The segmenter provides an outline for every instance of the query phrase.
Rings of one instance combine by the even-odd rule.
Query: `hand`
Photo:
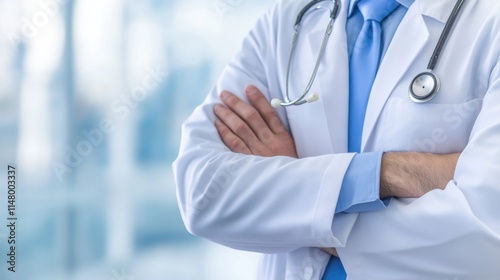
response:
[[[402,152],[400,153],[385,153],[382,158],[380,184],[380,197],[383,198],[390,196],[406,198],[417,198],[422,196],[428,192],[435,189],[444,189],[450,180],[452,180],[460,153],[448,154],[435,154],[408,152]]]
[[[321,248],[322,250],[331,255],[337,257],[339,257],[337,252],[335,248]]]
[[[250,105],[246,103],[233,94],[227,91],[221,92],[221,99],[225,106],[217,105],[213,108],[217,118],[215,125],[222,140],[227,147],[232,151],[238,153],[255,155],[268,157],[277,156],[286,156],[298,158],[296,151],[294,140],[283,125],[276,112],[269,102],[259,90],[254,86],[248,86],[245,90],[246,95],[250,101]]]

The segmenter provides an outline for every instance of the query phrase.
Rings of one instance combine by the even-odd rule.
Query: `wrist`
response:
[[[383,198],[391,196],[400,197],[417,198],[434,189],[444,189],[453,176],[459,154],[440,155],[436,154],[411,152],[395,152],[391,153],[384,153],[382,157],[380,184],[380,197]]]
[[[402,153],[384,153],[382,157],[380,176],[380,198],[383,199],[389,197],[399,197],[402,193],[400,189],[403,184],[397,171],[399,167],[398,161],[398,157],[400,157]]]

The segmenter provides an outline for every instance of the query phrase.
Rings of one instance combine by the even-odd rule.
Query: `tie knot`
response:
[[[373,20],[379,22],[380,22],[384,19],[396,9],[400,4],[394,0],[360,0],[357,4],[357,6],[363,16],[365,21],[369,20]]]

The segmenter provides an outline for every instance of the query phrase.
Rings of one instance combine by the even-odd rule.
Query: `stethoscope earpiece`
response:
[[[433,72],[427,71],[419,74],[413,79],[410,85],[409,90],[409,97],[413,102],[418,103],[424,103],[429,101],[439,92],[440,88],[440,80]]]
[[[271,106],[274,108],[278,108],[282,107],[282,105],[283,101],[281,99],[275,98],[271,100]]]
[[[299,101],[300,103],[295,104],[283,102],[281,99],[275,98],[271,100],[271,106],[275,108],[277,108],[284,107],[292,105],[300,105],[306,103],[312,103],[317,101],[318,99],[319,101],[319,97],[318,93],[314,92],[305,97],[305,99]]]

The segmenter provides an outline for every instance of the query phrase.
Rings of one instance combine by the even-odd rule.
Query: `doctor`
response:
[[[374,0],[356,1],[342,1],[310,92],[318,93],[319,101],[272,110],[268,102],[273,99],[295,99],[303,92],[314,68],[330,13],[324,9],[315,10],[304,17],[288,80],[289,45],[297,16],[309,1],[279,1],[256,25],[244,41],[241,51],[226,68],[215,87],[184,125],[180,155],[174,164],[180,206],[183,219],[190,232],[233,248],[264,253],[257,279],[343,279],[376,279],[500,279],[500,220],[496,217],[500,209],[500,22],[500,2],[493,0],[465,0],[433,72],[440,77],[440,90],[424,103],[408,93],[417,75],[425,71],[452,12],[457,7],[456,0],[426,0],[402,1],[382,7],[389,13],[376,23],[367,19],[362,2],[378,2]],[[376,52],[356,41],[368,30],[371,35],[368,46],[380,45]],[[373,52],[381,55],[372,62]],[[456,163],[457,151],[462,153]],[[341,258],[331,257],[326,251]]]

